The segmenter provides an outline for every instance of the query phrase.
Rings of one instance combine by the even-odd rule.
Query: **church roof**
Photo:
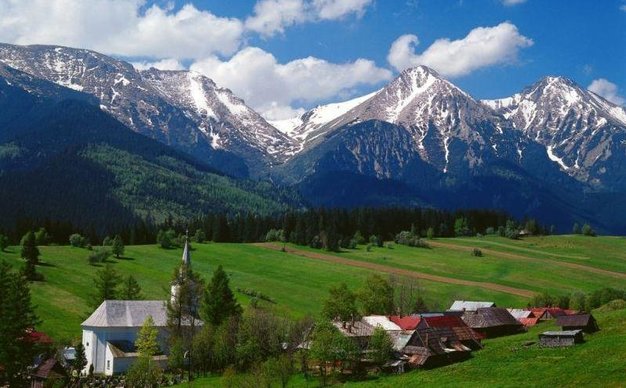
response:
[[[156,327],[163,327],[167,326],[167,315],[165,301],[159,300],[146,301],[128,300],[105,300],[82,324],[83,327],[141,327],[148,316],[152,316]]]

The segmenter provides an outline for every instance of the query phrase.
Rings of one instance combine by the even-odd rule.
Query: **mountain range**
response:
[[[291,120],[270,123],[231,92],[201,74],[187,71],[137,70],[130,64],[92,51],[54,46],[20,46],[0,44],[0,82],[22,91],[23,99],[44,95],[48,105],[76,101],[94,111],[93,120],[115,126],[140,135],[156,144],[164,144],[167,149],[236,185],[240,182],[270,182],[287,190],[296,189],[306,204],[316,206],[431,206],[449,209],[469,207],[499,208],[517,217],[535,217],[566,232],[574,222],[592,222],[600,231],[626,232],[626,220],[620,220],[619,211],[625,209],[626,175],[626,111],[564,77],[546,77],[511,97],[495,100],[477,100],[429,68],[421,66],[405,70],[380,90],[349,101],[319,106]],[[19,99],[4,98],[0,124],[7,127],[0,136],[0,165],[4,174],[26,169],[32,162],[6,157],[15,155],[15,121],[33,109]],[[51,142],[61,132],[36,135]],[[86,143],[102,143],[97,135]]]

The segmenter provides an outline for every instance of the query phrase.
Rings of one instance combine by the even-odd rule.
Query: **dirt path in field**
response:
[[[333,255],[297,249],[287,246],[285,249],[287,253],[316,260],[373,270],[379,272],[399,275],[412,278],[433,281],[443,283],[477,287],[524,297],[529,298],[533,296],[535,292],[527,290],[486,282],[482,282],[466,280],[435,275],[399,268],[363,261],[355,260]],[[252,245],[268,249],[277,250],[282,250],[282,244],[272,243],[257,243]]]
[[[530,261],[542,263],[546,263],[569,268],[594,273],[626,280],[626,273],[616,272],[574,263],[555,260],[546,258],[547,259],[526,256],[507,252],[498,251],[478,246],[474,247],[451,244],[433,240],[429,240],[428,244],[433,247],[441,247],[454,250],[471,252],[474,248],[478,248],[485,254],[503,257],[517,260]]]

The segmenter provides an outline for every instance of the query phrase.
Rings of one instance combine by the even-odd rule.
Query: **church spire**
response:
[[[188,268],[191,266],[191,257],[189,243],[189,239],[188,230],[186,231],[184,247],[182,257],[182,264]]]

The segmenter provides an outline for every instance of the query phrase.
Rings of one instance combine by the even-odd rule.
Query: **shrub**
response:
[[[69,240],[70,245],[73,247],[77,247],[82,248],[86,246],[87,245],[87,241],[85,237],[77,233],[73,233],[75,234],[70,235]]]
[[[102,248],[94,250],[88,255],[89,263],[92,264],[101,263],[106,261],[111,254],[110,250],[106,248]]]
[[[483,255],[482,251],[480,249],[476,248],[475,247],[472,251],[472,256],[477,257],[482,257]]]
[[[422,239],[418,236],[409,231],[402,231],[396,235],[394,240],[398,244],[410,246],[410,247],[429,248],[428,244]]]

